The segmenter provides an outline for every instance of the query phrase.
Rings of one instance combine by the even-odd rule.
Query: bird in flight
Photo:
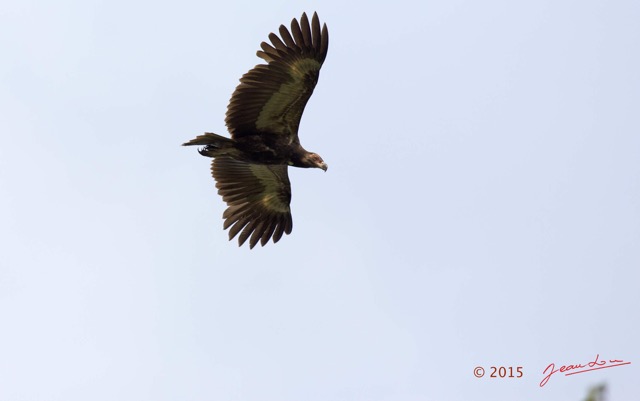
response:
[[[282,24],[279,29],[280,37],[273,33],[269,34],[270,44],[263,41],[257,55],[267,63],[257,65],[241,77],[228,105],[225,120],[231,139],[212,133],[205,133],[183,144],[183,146],[200,145],[205,146],[198,150],[201,155],[213,158],[211,169],[219,193],[228,206],[223,215],[223,229],[229,229],[229,240],[238,235],[239,247],[248,240],[251,249],[259,242],[263,246],[272,238],[274,243],[278,242],[285,233],[290,234],[292,230],[291,202],[291,187],[288,175],[288,166],[327,169],[327,165],[318,154],[305,150],[300,143],[298,132],[301,116],[318,80],[320,70],[327,55],[329,38],[326,23],[321,28],[317,13],[313,15],[310,25],[307,15],[303,13],[299,22],[293,18],[290,31]]]

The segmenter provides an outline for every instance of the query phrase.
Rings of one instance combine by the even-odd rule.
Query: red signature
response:
[[[562,366],[557,370],[554,363],[550,363],[543,372],[545,375],[549,370],[549,372],[542,380],[539,385],[542,387],[548,382],[552,375],[558,372],[565,373],[565,376],[601,369],[630,364],[632,362],[625,362],[622,360],[614,359],[608,360],[599,360],[599,354],[597,354],[594,360],[586,364],[566,365]]]

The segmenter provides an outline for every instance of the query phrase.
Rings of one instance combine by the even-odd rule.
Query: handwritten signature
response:
[[[599,354],[597,354],[594,360],[585,364],[568,365],[564,365],[557,369],[555,367],[555,363],[550,363],[543,372],[543,374],[547,374],[542,380],[538,386],[542,387],[547,384],[552,375],[558,372],[565,373],[565,376],[601,369],[631,364],[632,363],[617,359],[603,360],[599,360]]]

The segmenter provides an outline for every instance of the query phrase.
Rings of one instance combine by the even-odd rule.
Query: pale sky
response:
[[[636,1],[335,1],[82,1],[4,0],[0,14],[0,401],[215,400],[260,401],[582,400],[592,384],[607,383],[610,401],[637,400],[640,393],[640,246],[640,2]],[[210,177],[209,160],[180,144],[207,130],[225,135],[224,113],[240,76],[261,61],[255,55],[261,41],[302,12],[317,12],[330,31],[329,52],[317,87],[302,118],[300,138],[306,149],[319,153],[330,166],[328,171],[291,169],[294,229],[278,243],[251,250],[228,241],[221,222],[225,206]],[[573,375],[555,374],[540,388],[547,365],[587,364],[598,355],[600,360],[619,359],[632,364]],[[522,366],[523,378],[474,378],[477,367]]]

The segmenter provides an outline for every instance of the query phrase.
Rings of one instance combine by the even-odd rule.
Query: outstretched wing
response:
[[[303,13],[299,24],[296,18],[292,20],[290,33],[283,24],[279,27],[280,39],[274,32],[268,36],[273,45],[261,42],[262,51],[258,51],[257,55],[269,63],[258,65],[244,75],[232,96],[228,107],[225,121],[231,135],[236,138],[261,132],[267,132],[288,135],[292,140],[297,134],[301,116],[318,80],[320,69],[327,55],[329,37],[326,24],[321,29],[318,17],[315,12],[310,26],[307,16]]]
[[[230,241],[240,232],[238,240],[240,247],[248,238],[251,249],[260,241],[263,247],[272,237],[274,243],[278,242],[284,233],[290,234],[292,230],[292,218],[290,209],[291,189],[286,165],[269,165],[253,164],[236,160],[225,156],[217,156],[212,163],[212,174],[216,181],[216,185],[219,193],[228,206],[223,215],[225,229],[229,228],[229,237]]]

